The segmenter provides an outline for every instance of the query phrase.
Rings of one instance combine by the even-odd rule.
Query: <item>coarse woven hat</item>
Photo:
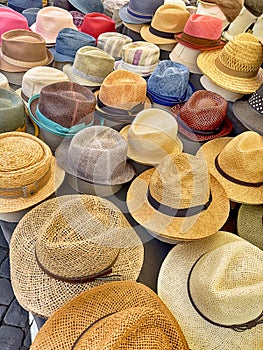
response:
[[[244,101],[240,100],[233,103],[233,112],[235,116],[245,127],[258,133],[263,136],[263,85],[262,83],[257,91],[255,91],[249,99]]]
[[[156,237],[161,239],[168,238],[175,241],[184,241],[195,240],[209,236],[218,231],[223,225],[227,219],[229,214],[229,201],[223,188],[217,180],[209,174],[205,159],[202,154],[198,157],[185,153],[180,153],[173,155],[167,155],[155,168],[148,170],[137,176],[128,189],[126,201],[129,211],[135,220],[141,225],[155,234]]]
[[[242,204],[238,210],[237,223],[237,231],[238,235],[252,244],[263,250],[263,205],[258,205]]]
[[[176,34],[176,40],[182,44],[188,47],[198,50],[210,50],[219,49],[224,46],[225,42],[221,40],[222,26],[222,20],[218,18],[212,16],[196,14],[192,14],[188,19],[183,29],[182,33]]]
[[[234,0],[236,1],[230,0],[208,0],[202,1],[204,0],[198,0],[199,2],[207,4],[216,5],[221,9],[228,21],[229,22],[233,22],[236,17],[238,17],[238,16],[242,9],[244,2],[244,0]]]
[[[231,91],[243,94],[250,94],[257,90],[263,80],[263,71],[260,67],[263,60],[263,48],[261,43],[254,35],[247,33],[242,33],[233,37],[221,50],[205,51],[200,54],[197,58],[197,64],[199,68],[204,74],[208,76],[211,81],[224,88]]]
[[[111,18],[101,13],[95,12],[87,14],[86,14],[80,27],[79,26],[79,31],[82,32],[86,33],[92,36],[97,40],[99,35],[106,32],[114,32],[115,30],[115,21]]]
[[[181,152],[183,148],[181,140],[177,137],[178,125],[174,117],[169,112],[155,108],[151,108],[146,110],[139,112],[131,124],[123,128],[119,133],[127,140],[128,146],[128,152],[127,154],[129,158],[139,163],[154,166],[158,165],[160,162],[166,155]]]
[[[107,200],[96,196],[75,194],[77,195],[62,196],[45,201],[26,214],[19,223],[13,233],[10,244],[10,265],[13,290],[21,306],[34,314],[47,318],[75,296],[96,286],[115,280],[136,280],[141,270],[144,258],[144,250],[142,242],[121,211],[113,204]]]
[[[8,0],[8,7],[20,13],[22,13],[23,10],[34,7],[35,8],[41,8],[43,7],[42,0]]]
[[[1,42],[1,36],[6,32],[15,29],[22,29],[29,30],[28,23],[25,17],[21,14],[9,8],[5,7],[0,7],[0,44]]]
[[[263,166],[262,162],[263,152],[263,137],[253,131],[245,131],[233,138],[225,137],[212,140],[204,144],[199,151],[205,156],[210,172],[215,176],[225,189],[229,199],[235,202],[249,204],[263,204]]]
[[[53,349],[62,350],[81,349],[85,343],[85,349],[113,349],[117,347],[119,349],[138,349],[138,345],[142,349],[170,349],[187,350],[188,346],[179,325],[176,320],[157,295],[148,287],[140,283],[132,281],[119,281],[105,284],[84,292],[70,301],[54,313],[45,323],[34,339],[31,349],[36,350],[44,349],[49,350]],[[94,337],[96,333],[96,341]]]
[[[170,54],[169,55],[170,60],[184,65],[187,66],[190,72],[196,74],[202,74],[197,65],[197,56],[200,54],[201,50],[198,50],[187,47],[178,42],[172,50]]]
[[[90,46],[84,46],[77,50],[73,64],[73,65],[68,64],[63,67],[63,72],[67,74],[70,80],[82,85],[93,87],[97,87],[101,85],[104,80],[114,69],[114,57],[102,50],[96,47]]]
[[[84,18],[85,15],[82,12],[78,11],[69,11],[73,18],[73,23],[78,27],[80,27],[83,22]]]
[[[154,14],[159,7],[159,6],[163,5],[163,0],[158,0],[146,1],[146,2],[139,0],[130,0],[128,3],[119,9],[119,15],[121,20],[129,24],[143,24],[151,22],[152,19]]]
[[[36,20],[37,14],[40,9],[41,8],[37,8],[35,7],[33,8],[28,8],[22,11],[22,15],[27,19],[28,25],[29,26],[31,26],[34,22],[35,24]]]
[[[159,62],[160,54],[160,50],[158,46],[154,44],[142,41],[132,42],[124,45],[122,49],[121,60],[115,63],[115,69],[122,69],[130,71],[139,74],[144,77],[149,76],[154,70]]]
[[[0,133],[0,187],[1,191],[0,202],[0,213],[9,213],[14,212],[28,208],[42,201],[47,198],[58,189],[64,179],[64,171],[58,166],[54,157],[52,156],[50,148],[42,141],[36,137],[26,133],[16,132]]]
[[[263,327],[262,318],[263,301],[262,297],[263,289],[263,266],[262,251],[239,237],[229,232],[219,231],[213,236],[187,244],[179,244],[170,251],[163,262],[160,270],[157,285],[158,295],[173,314],[178,321],[181,327],[190,348],[195,349],[242,349],[253,350],[261,348]]]
[[[58,34],[61,29],[65,28],[78,29],[73,23],[73,17],[68,11],[58,7],[52,6],[47,6],[40,10],[37,14],[36,21],[30,28],[32,31],[37,33],[44,37],[46,44],[56,44],[56,38]]]
[[[85,14],[97,12],[99,13],[103,13],[104,12],[104,8],[103,4],[101,0],[88,0],[90,1],[82,0],[69,0],[70,4],[72,4],[76,9]]]
[[[227,107],[228,109],[227,101],[222,97],[214,92],[203,90],[199,90],[194,92],[187,102],[182,106],[179,112],[176,116],[180,133],[186,136],[193,141],[199,141],[201,142],[224,136],[229,135],[233,128],[231,120],[227,116]]]
[[[256,16],[259,17],[263,14],[263,5],[262,1],[258,0],[244,0],[244,5],[247,9],[247,10]]]
[[[185,25],[190,15],[188,11],[180,6],[171,4],[167,4],[159,7],[156,11],[154,15],[150,25],[146,25],[141,28],[140,33],[144,40],[156,44],[165,44],[176,43],[176,39],[175,34],[182,32]]]
[[[106,52],[112,56],[117,60],[121,58],[122,57],[123,47],[127,44],[132,42],[132,38],[126,35],[120,33],[114,32],[107,32],[100,34],[98,37],[97,43],[97,47],[101,49]]]

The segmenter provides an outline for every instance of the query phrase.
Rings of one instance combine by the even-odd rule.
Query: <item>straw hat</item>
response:
[[[210,171],[220,182],[224,188],[227,194],[229,199],[235,202],[250,204],[263,204],[263,167],[262,163],[263,155],[263,137],[252,131],[245,131],[233,138],[225,137],[212,140],[204,144],[199,151],[201,153],[205,156]]]
[[[14,212],[28,208],[44,200],[57,190],[64,180],[64,171],[57,164],[51,153],[50,148],[42,141],[36,137],[26,133],[14,132],[0,134],[0,187],[1,191],[0,202],[0,213],[9,213]]]
[[[13,233],[10,244],[10,265],[13,290],[17,299],[22,307],[35,314],[47,318],[58,309],[75,296],[86,290],[110,281],[119,280],[136,280],[142,267],[144,255],[143,244],[120,210],[108,200],[96,196],[82,195],[68,195],[45,201],[33,209],[23,217]]]
[[[134,219],[140,224],[161,238],[167,238],[178,241],[195,240],[214,234],[224,224],[228,217],[229,211],[229,202],[223,188],[215,178],[209,175],[205,160],[201,156],[197,157],[184,153],[166,156],[155,169],[148,170],[138,176],[132,183],[128,190],[127,197],[127,205],[130,212]]]
[[[158,280],[158,294],[164,303],[177,319],[191,349],[240,349],[253,350],[262,348],[262,342],[263,326],[262,319],[263,301],[262,297],[263,291],[263,260],[262,251],[234,234],[221,231],[212,236],[199,241],[175,246],[167,255],[160,269]]]
[[[121,281],[117,282],[113,282],[96,287],[77,296],[53,314],[45,323],[38,333],[31,347],[32,350],[38,350],[42,349],[49,350],[71,350],[75,343],[75,349],[81,349],[85,343],[85,349],[113,349],[117,347],[119,349],[139,349],[153,349],[153,345],[159,349],[174,349],[187,350],[188,346],[177,322],[170,312],[155,293],[145,285],[131,281]]]
[[[181,140],[177,137],[178,126],[177,122],[171,114],[163,110],[155,108],[150,108],[150,109],[139,112],[131,124],[123,128],[119,133],[128,141],[128,152],[127,154],[129,158],[139,163],[153,166],[158,165],[165,156],[169,154],[182,152],[182,148],[183,148]]]
[[[220,50],[206,51],[200,54],[197,59],[197,64],[200,70],[212,80],[216,84],[228,90],[243,94],[249,94],[254,92],[261,84],[263,80],[263,71],[260,67],[263,60],[263,51],[261,42],[254,36],[248,33],[243,33],[238,35],[237,35]]]

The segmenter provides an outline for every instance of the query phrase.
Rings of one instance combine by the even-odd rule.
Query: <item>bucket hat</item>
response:
[[[262,251],[234,234],[220,231],[213,236],[194,242],[175,246],[167,255],[160,269],[157,285],[158,295],[173,314],[179,323],[191,349],[215,349],[244,348],[249,350],[260,349],[262,342],[262,333],[263,329],[262,318],[262,280],[263,266]]]
[[[201,50],[193,49],[189,47],[187,47],[182,44],[178,42],[172,50],[169,55],[170,60],[184,65],[187,66],[190,72],[196,74],[202,74],[197,65],[197,57],[201,52]]]
[[[119,13],[119,15],[122,21],[127,23],[130,24],[142,24],[151,22],[152,19],[154,14],[158,8],[162,5],[163,5],[163,0],[156,0],[148,1],[144,2],[139,0],[130,0],[127,4],[120,8]]]
[[[107,32],[100,34],[98,37],[97,43],[97,47],[106,52],[115,58],[115,60],[119,60],[122,56],[123,47],[127,44],[132,42],[132,38],[126,35],[120,33],[114,32]]]
[[[142,242],[123,214],[116,206],[106,199],[95,196],[75,194],[77,195],[62,196],[45,201],[26,214],[18,224],[11,238],[10,245],[10,265],[13,290],[21,306],[34,314],[47,318],[67,302],[84,291],[114,280],[136,280],[142,267],[144,255],[144,250]],[[31,227],[34,227],[33,233]]]
[[[263,137],[253,131],[245,131],[233,138],[225,137],[212,140],[204,144],[200,150],[205,157],[207,161],[209,169],[214,176],[218,179],[224,188],[227,194],[229,199],[235,202],[249,204],[263,204],[263,168],[262,164],[263,142]]]
[[[27,20],[29,28],[34,22],[35,24],[36,20],[36,19],[38,11],[43,7],[39,8],[33,7],[35,8],[30,7],[32,8],[28,8],[22,11],[22,14]]]
[[[0,7],[0,44],[1,42],[1,37],[5,32],[16,29],[20,29],[29,30],[28,22],[27,21],[25,17],[21,14],[9,8],[5,7]]]
[[[199,0],[199,2],[207,4],[216,5],[221,9],[227,19],[229,23],[233,22],[236,17],[238,17],[238,16],[242,9],[244,2],[243,0],[238,0],[234,1],[230,0],[208,0],[202,1],[204,0]]]
[[[97,40],[99,35],[106,32],[114,32],[115,30],[115,21],[113,20],[109,17],[101,13],[95,12],[91,12],[93,13],[86,14],[80,27],[79,26],[79,31],[82,32],[86,33],[92,36]]]
[[[42,0],[8,0],[8,7],[9,7],[18,12],[22,14],[23,10],[34,7],[35,8],[41,8],[43,7]]]
[[[250,94],[257,90],[263,80],[262,75],[263,75],[261,66],[263,59],[263,51],[261,42],[254,36],[248,33],[242,33],[237,35],[220,50],[205,51],[200,54],[197,59],[197,64],[199,68],[204,74],[208,76],[211,81],[224,88],[231,91],[243,94]]]
[[[75,343],[75,349],[81,349],[84,344],[86,349],[106,349],[114,349],[116,345],[120,348],[138,349],[138,345],[143,349],[151,349],[153,343],[159,348],[187,350],[188,346],[177,322],[156,294],[149,288],[143,284],[132,281],[120,281],[105,284],[84,292],[62,307],[49,318],[38,333],[31,347],[34,350],[47,349],[45,350],[58,349],[70,350]],[[51,336],[52,331],[55,331],[56,336]],[[72,321],[75,325],[72,330]],[[93,337],[97,334],[96,341]],[[95,326],[99,325],[99,330]],[[106,331],[111,328],[111,332]]]
[[[90,1],[82,0],[69,0],[69,3],[74,6],[77,10],[85,14],[97,12],[99,13],[103,13],[104,12],[104,8],[103,4],[101,0],[94,0]]]
[[[214,177],[209,175],[208,169],[205,160],[202,155],[198,157],[185,153],[179,153],[174,155],[167,155],[155,168],[147,170],[134,179],[128,190],[126,200],[129,211],[133,217],[137,222],[155,235],[157,239],[169,238],[171,242],[195,240],[209,236],[218,231],[223,225],[227,219],[229,214],[229,202],[226,194],[223,188],[220,184]]]

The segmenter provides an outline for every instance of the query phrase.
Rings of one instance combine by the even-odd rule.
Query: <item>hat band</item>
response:
[[[219,154],[218,154],[215,159],[215,166],[219,173],[228,180],[236,184],[249,187],[259,187],[263,185],[263,182],[251,183],[253,182],[247,182],[234,178],[226,173],[224,171],[220,166],[218,160]]]
[[[242,324],[238,324],[226,325],[215,322],[211,320],[202,313],[198,308],[194,302],[190,289],[190,279],[192,275],[194,268],[198,262],[206,253],[205,253],[199,257],[195,262],[191,268],[188,275],[187,284],[187,290],[189,299],[192,305],[199,315],[206,321],[212,324],[213,325],[225,328],[229,328],[232,329],[237,332],[241,332],[252,329],[258,325],[263,324],[263,310],[259,316],[252,320]]]
[[[72,72],[73,74],[78,76],[86,80],[89,80],[96,83],[102,83],[104,79],[103,77],[100,77],[89,74],[82,72],[75,67],[73,65],[72,70]]]
[[[145,14],[145,15],[130,9],[130,8],[127,7],[127,13],[134,17],[143,19],[148,20],[149,20],[150,23],[152,19],[152,15],[149,15]]]
[[[220,62],[219,57],[217,57],[215,61],[215,64],[218,69],[224,73],[231,76],[242,78],[252,78],[256,76],[258,72],[258,70],[253,72],[243,72],[235,70],[232,69],[225,66]]]
[[[208,201],[204,204],[186,208],[180,209],[168,206],[163,204],[159,202],[155,199],[152,196],[150,192],[149,185],[148,187],[147,194],[147,198],[150,205],[156,210],[162,213],[163,214],[173,217],[188,217],[196,215],[200,213],[208,208],[212,201],[212,195],[210,191],[210,193]]]
[[[144,66],[140,65],[136,65],[128,63],[123,60],[122,60],[120,64],[121,68],[122,69],[131,71],[138,74],[151,74],[154,70],[158,64],[158,62],[155,63],[151,65],[146,65]]]
[[[160,31],[156,29],[151,26],[150,25],[149,30],[153,35],[163,38],[170,39],[174,39],[175,41],[175,37],[174,33],[170,33],[162,31]]]
[[[6,62],[12,65],[23,68],[32,68],[38,66],[45,65],[48,61],[48,57],[46,56],[44,60],[32,62],[28,61],[22,61],[11,58],[7,56],[2,52],[1,55],[2,59]]]
[[[224,122],[221,123],[220,126],[212,130],[200,130],[194,129],[188,126],[188,124],[182,120],[179,116],[177,116],[177,120],[178,124],[189,131],[199,135],[205,135],[203,136],[210,135],[215,135],[221,132],[224,126]]]
[[[128,115],[135,115],[144,109],[144,103],[141,102],[136,105],[132,108],[128,110],[121,109],[112,107],[105,105],[99,98],[99,94],[97,97],[97,101],[98,107],[102,109],[104,113],[115,114],[120,115],[124,116],[123,115],[127,116]]]
[[[190,44],[195,44],[201,46],[208,47],[215,46],[219,44],[220,44],[221,35],[218,39],[214,40],[192,36],[183,32],[182,33],[180,39]]]

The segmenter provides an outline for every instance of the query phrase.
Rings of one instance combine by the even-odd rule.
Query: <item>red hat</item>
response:
[[[212,16],[199,14],[192,14],[189,18],[185,25],[182,33],[176,35],[176,40],[183,45],[197,50],[213,50],[222,48],[225,45],[224,41],[221,41],[221,37],[223,21],[220,19]]]
[[[4,7],[0,7],[0,43],[1,41],[1,37],[5,32],[16,29],[20,29],[29,30],[27,19],[21,14],[9,8]]]
[[[82,23],[82,24],[79,29],[80,32],[83,32],[92,36],[97,40],[98,36],[103,33],[108,32],[115,32],[116,30],[115,28],[116,22],[109,17],[101,13],[95,12],[91,12],[93,13],[86,14]]]

